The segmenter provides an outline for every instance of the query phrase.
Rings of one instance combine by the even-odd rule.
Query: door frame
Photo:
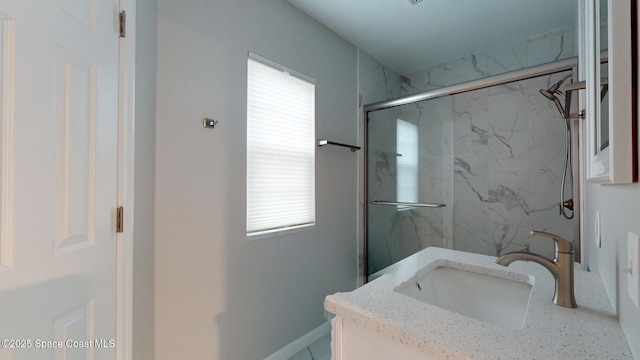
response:
[[[120,10],[126,11],[126,36],[119,40],[118,119],[118,182],[117,207],[124,207],[123,220],[123,232],[116,234],[117,247],[116,256],[116,360],[131,360],[133,352],[133,257],[134,225],[135,141],[135,74],[136,0],[119,0]]]

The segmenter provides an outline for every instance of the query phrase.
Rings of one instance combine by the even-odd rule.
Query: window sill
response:
[[[300,232],[310,230],[315,228],[315,223],[306,224],[286,227],[276,229],[260,231],[253,232],[251,233],[247,233],[247,239],[251,241],[280,236]]]

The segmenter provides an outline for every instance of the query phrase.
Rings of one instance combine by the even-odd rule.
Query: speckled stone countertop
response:
[[[351,292],[326,296],[324,309],[345,319],[385,335],[417,349],[437,359],[516,359],[562,360],[573,359],[633,359],[630,349],[597,274],[581,271],[577,266],[575,272],[575,293],[578,309],[568,309],[553,304],[554,280],[551,274],[539,264],[521,261],[514,262],[507,268],[495,264],[494,257],[432,247],[421,251],[384,270],[379,278]],[[524,328],[520,330],[509,330],[457,314],[417,300],[394,291],[396,287],[410,279],[427,265],[438,259],[444,259],[484,267],[489,275],[493,271],[507,271],[534,276],[534,284]]]

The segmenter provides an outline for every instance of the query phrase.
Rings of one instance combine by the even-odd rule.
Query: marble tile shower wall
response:
[[[558,206],[564,161],[565,125],[552,102],[541,96],[538,89],[547,88],[566,74],[561,73],[471,92],[455,95],[455,118],[453,127],[454,249],[496,256],[509,251],[525,250],[551,256],[554,249],[550,240],[538,237],[534,239],[528,232],[533,229],[554,233],[573,240],[573,224],[558,214]]]
[[[427,246],[442,246],[494,256],[512,250],[528,250],[550,255],[553,246],[546,240],[533,240],[528,232],[532,229],[554,232],[569,239],[573,238],[571,222],[559,217],[557,207],[564,157],[564,124],[551,102],[540,95],[538,90],[548,86],[560,76],[553,75],[372,113],[372,118],[385,117],[384,123],[370,120],[370,170],[369,177],[370,199],[395,200],[396,150],[395,123],[398,118],[418,125],[420,136],[420,190],[419,201],[442,202],[448,205],[442,209],[418,209],[399,211],[392,207],[369,206],[369,273],[373,272]],[[565,29],[486,51],[401,76],[360,50],[360,93],[365,104],[528,67],[575,55],[573,29]]]
[[[362,104],[368,104],[394,98],[401,96],[401,76],[397,72],[381,63],[366,52],[359,50],[359,92],[362,112]],[[359,118],[362,120],[362,116]]]
[[[406,95],[482,78],[525,68],[570,57],[576,56],[575,36],[573,28],[566,28],[543,34],[520,41],[476,53],[444,63],[426,67],[403,75],[402,90],[402,95]]]

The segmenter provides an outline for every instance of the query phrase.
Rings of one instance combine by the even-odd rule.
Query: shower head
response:
[[[550,91],[556,86],[555,84],[552,88],[548,89],[540,89],[539,92],[548,99],[554,101],[556,98],[553,91]]]
[[[557,96],[552,93],[548,92],[547,90],[541,89],[540,92],[542,95],[551,100],[554,102],[563,119],[566,118],[564,109],[563,109],[561,104],[560,101]]]
[[[547,98],[552,101],[556,98],[555,93],[558,92],[559,87],[560,87],[565,80],[572,76],[571,74],[567,74],[555,84],[548,89],[542,89],[541,88],[540,93]]]
[[[561,79],[555,84],[548,89],[540,89],[540,93],[548,99],[554,102],[563,119],[566,118],[564,110],[556,94],[563,94],[559,90],[559,88],[565,80],[572,76],[570,73]]]

